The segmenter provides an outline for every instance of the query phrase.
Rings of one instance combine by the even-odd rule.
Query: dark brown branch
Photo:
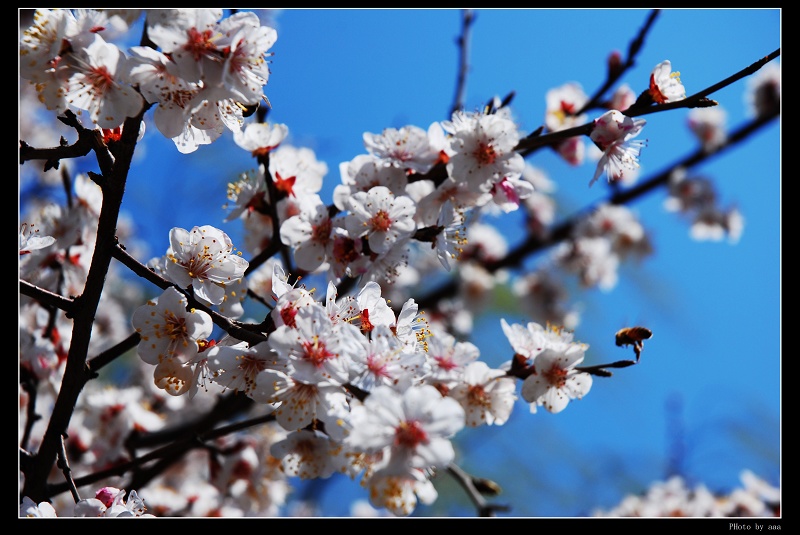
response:
[[[47,489],[47,479],[56,460],[62,437],[66,432],[77,401],[87,378],[94,374],[87,366],[86,361],[96,312],[100,301],[116,243],[115,234],[128,174],[145,108],[136,117],[125,119],[121,138],[117,145],[113,165],[106,169],[110,155],[105,151],[97,150],[98,161],[106,179],[102,187],[103,199],[97,229],[97,237],[83,293],[75,300],[73,308],[73,330],[63,378],[52,414],[38,451],[26,474],[22,493],[37,502],[44,500]],[[92,144],[98,138],[92,137]]]
[[[662,104],[643,107],[635,105],[623,112],[626,116],[634,117],[676,109],[685,108],[705,107],[716,105],[716,102],[708,100],[707,96],[712,94],[745,77],[751,75],[757,71],[767,63],[780,56],[780,48],[776,50],[733,75],[711,86],[681,100]]]
[[[233,336],[240,340],[255,344],[266,341],[267,337],[260,333],[260,325],[252,325],[233,321],[198,301],[191,292],[181,288],[160,276],[134,258],[121,246],[117,243],[112,251],[112,256],[138,275],[162,289],[173,287],[182,293],[187,299],[190,307],[203,311],[210,315],[214,323]]]
[[[31,435],[32,429],[36,422],[42,418],[41,414],[36,413],[37,390],[38,380],[31,370],[25,367],[20,366],[20,383],[21,387],[29,396],[27,401],[25,426],[20,444],[21,451],[27,450]]]
[[[102,136],[102,132],[98,129],[89,129],[82,126],[73,111],[67,110],[64,115],[57,117],[61,122],[75,129],[78,134],[78,139],[73,145],[62,145],[51,148],[33,148],[23,141],[20,141],[20,164],[33,160],[45,160],[44,171],[53,168],[58,169],[60,160],[85,156],[94,151],[101,170],[104,174],[111,171],[114,160],[104,142]]]
[[[600,106],[602,97],[624,73],[635,64],[635,58],[642,46],[645,38],[660,11],[655,8],[650,14],[636,38],[630,43],[626,62],[615,69],[609,68],[608,75],[605,82],[575,115],[580,115],[589,110]],[[551,146],[571,137],[590,134],[594,123],[588,123],[584,125],[554,132],[549,132],[543,136],[544,126],[534,131],[519,143],[515,149],[525,158],[537,149],[546,146]]]
[[[224,414],[216,408],[212,411],[214,418],[207,416],[201,419],[194,428],[181,427],[182,436],[164,446],[125,463],[75,479],[75,484],[78,488],[102,481],[113,476],[121,476],[133,471],[137,473],[126,486],[135,489],[141,488],[170,465],[177,461],[194,449],[203,447],[205,442],[245,429],[266,423],[274,420],[274,414],[263,415],[215,429],[210,429],[211,425],[225,418],[229,419],[252,405],[252,400],[241,394],[234,395],[241,399],[236,403],[242,405],[237,411]],[[68,490],[68,486],[64,483],[48,485],[48,498]],[[160,434],[162,441],[172,440],[176,435]],[[137,471],[154,460],[159,460],[157,464],[144,470]],[[221,408],[231,408],[230,403],[217,404]]]
[[[133,333],[124,340],[93,358],[88,361],[87,366],[91,372],[95,374],[101,369],[112,362],[116,359],[137,346],[141,338],[138,333]]]
[[[25,295],[34,299],[42,305],[46,307],[51,307],[65,311],[69,316],[74,304],[74,300],[62,296],[40,287],[34,285],[20,278],[19,282],[20,294]]]
[[[454,100],[448,117],[452,116],[454,112],[463,109],[466,90],[466,78],[469,67],[469,44],[471,27],[475,19],[475,15],[473,11],[469,9],[462,9],[462,33],[456,40],[459,50],[459,62]]]
[[[780,56],[780,49],[777,50],[742,70],[720,82],[679,101],[656,105],[635,105],[622,112],[627,116],[634,117],[683,108],[705,107],[717,105],[714,101],[707,98],[707,96],[755,72],[768,62]],[[593,128],[593,121],[580,126],[539,135],[529,136],[519,142],[515,150],[526,156],[530,155],[534,150],[543,146],[553,145],[568,138],[583,135],[590,135]]]
[[[80,499],[80,495],[72,477],[72,471],[69,465],[64,437],[62,437],[60,450],[59,451],[57,463],[57,467],[61,469],[74,501],[76,504]]]
[[[631,43],[628,50],[628,55],[624,64],[622,63],[616,68],[609,68],[607,80],[594,94],[581,109],[574,114],[578,116],[587,111],[601,106],[603,97],[608,90],[622,77],[625,72],[635,65],[635,58],[642,47],[646,36],[660,11],[658,8],[651,11],[644,25],[635,39]]]

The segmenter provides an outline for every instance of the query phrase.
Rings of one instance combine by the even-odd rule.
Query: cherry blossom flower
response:
[[[379,284],[373,281],[368,281],[359,291],[356,298],[356,314],[351,318],[341,318],[360,328],[361,332],[368,333],[373,331],[375,327],[380,326],[389,327],[395,323],[395,315],[385,299],[381,295],[381,288]]]
[[[159,9],[147,11],[147,28],[148,36],[164,53],[169,55],[178,64],[183,78],[191,82],[202,82],[205,64],[219,62],[219,50],[215,43],[220,37],[218,23],[223,16],[223,9]]]
[[[393,286],[402,274],[408,267],[410,257],[412,253],[411,234],[401,238],[395,242],[393,246],[383,253],[376,255],[373,251],[366,257],[367,261],[363,267],[359,270],[353,269],[354,265],[350,265],[351,273],[357,273],[362,276],[362,280],[378,282],[387,286]]]
[[[410,125],[399,129],[393,128],[385,128],[381,134],[363,133],[364,144],[368,152],[377,158],[384,161],[386,165],[390,165],[417,173],[427,173],[439,157],[439,153],[431,147],[426,130]]]
[[[277,123],[250,123],[242,130],[234,132],[234,140],[237,145],[243,149],[249,151],[255,157],[264,155],[278,148],[288,134],[288,128],[285,124]]]
[[[59,339],[57,336],[46,336],[42,334],[42,330],[29,321],[24,321],[22,314],[19,330],[19,363],[22,368],[34,374],[35,377],[53,384],[55,386],[59,383],[63,375],[66,357],[66,351],[60,342],[54,343],[53,338]],[[56,328],[55,333],[59,333]]]
[[[752,117],[766,117],[780,112],[781,92],[781,63],[770,62],[764,66],[751,77],[747,81],[747,88],[744,97],[748,113]]]
[[[276,188],[283,196],[296,199],[311,194],[316,194],[321,190],[323,178],[328,173],[328,167],[326,163],[318,161],[312,149],[282,144],[270,154],[269,173],[273,180]],[[288,217],[281,214],[284,219]]]
[[[545,124],[550,132],[554,132],[578,126],[586,122],[586,114],[577,114],[589,100],[581,85],[576,82],[570,82],[558,87],[550,89],[545,95],[546,105]]]
[[[342,322],[334,324],[323,307],[316,305],[310,305],[299,308],[294,318],[295,328],[282,324],[270,335],[270,343],[282,358],[286,358],[294,369],[293,377],[302,382],[311,383],[327,380],[340,384],[347,382],[349,378],[349,367],[352,353],[362,348],[358,342],[363,338],[358,329],[352,325]]]
[[[141,111],[143,104],[143,99],[134,89],[127,84],[127,58],[116,45],[107,43],[97,34],[92,43],[85,48],[75,52],[73,58],[76,64],[75,71],[67,81],[65,98],[76,108],[89,111],[92,122],[103,128],[114,128],[120,126],[127,117],[133,117]]]
[[[428,324],[424,317],[420,314],[418,305],[413,298],[409,298],[402,306],[400,311],[397,315],[397,320],[395,324],[391,326],[393,333],[406,345],[416,349],[418,344],[421,345],[423,350],[427,351],[428,347],[426,341],[431,335],[428,328]]]
[[[633,211],[626,206],[602,203],[586,217],[582,218],[574,228],[573,237],[604,237],[610,241],[612,251],[622,259],[632,256],[642,258],[652,252],[652,246],[644,228]]]
[[[435,248],[437,257],[444,268],[449,272],[451,268],[450,263],[451,259],[455,261],[459,260],[468,241],[467,236],[467,229],[463,212],[453,208],[451,203],[448,200],[442,207],[439,219],[436,226],[439,232],[434,236],[431,246]]]
[[[516,354],[521,356],[535,365],[535,360],[538,354],[546,348],[550,348],[560,352],[565,352],[576,344],[573,333],[558,326],[550,324],[544,326],[535,322],[529,322],[525,325],[517,324],[509,324],[505,319],[501,319],[501,326],[504,332]]]
[[[449,388],[462,380],[465,368],[480,357],[480,351],[474,344],[468,341],[458,341],[453,335],[446,331],[438,328],[432,328],[428,342],[426,355],[430,366],[430,372],[424,379],[425,383],[442,386]]]
[[[220,304],[225,296],[225,285],[243,277],[249,263],[235,253],[231,240],[226,233],[209,225],[194,228],[190,231],[177,227],[170,231],[170,247],[167,251],[166,275],[174,282],[184,288],[191,286],[199,298],[216,305]]]
[[[403,394],[385,386],[377,386],[361,405],[352,406],[351,421],[353,428],[344,442],[367,453],[387,450],[391,463],[398,466],[416,468],[443,467],[453,460],[455,453],[450,438],[464,426],[464,410],[458,402],[451,398],[443,397],[435,387],[428,385],[410,387]]]
[[[187,81],[182,78],[177,65],[166,55],[149,47],[138,46],[129,49],[129,77],[131,82],[137,84],[141,93],[148,102],[158,104],[153,117],[159,131],[166,137],[171,139],[181,135],[188,123],[195,107],[205,99],[197,98],[202,88],[199,84]]]
[[[618,281],[619,255],[614,252],[613,244],[609,238],[604,236],[580,236],[574,239],[563,242],[553,251],[553,258],[556,265],[578,275],[581,285],[585,288],[599,287],[602,291],[608,291],[615,287]]]
[[[507,376],[505,371],[498,369],[490,369],[486,362],[476,361],[468,364],[464,370],[462,379],[450,389],[449,395],[460,402],[465,411],[466,425],[472,427],[483,425],[502,425],[509,419],[516,398],[516,383],[514,378]]]
[[[607,106],[610,109],[615,109],[620,111],[624,111],[634,104],[637,98],[636,93],[632,90],[628,84],[623,84],[617,88],[611,96]]]
[[[690,234],[693,239],[700,241],[720,241],[727,238],[730,243],[737,243],[741,236],[744,226],[744,219],[739,210],[735,208],[724,210],[714,206],[709,206],[696,213],[695,217],[690,229]]]
[[[145,512],[146,508],[144,502],[133,489],[125,501],[126,490],[113,487],[104,487],[97,491],[95,498],[84,499],[77,502],[74,508],[74,517],[154,517],[154,515]]]
[[[557,413],[562,411],[572,399],[580,399],[590,390],[592,383],[592,376],[587,373],[577,371],[573,368],[583,361],[584,357],[585,346],[580,344],[572,344],[565,352],[547,348],[538,355],[535,360],[536,373],[527,377],[521,387],[521,397],[530,404],[531,412],[536,412],[536,406],[544,406],[550,413]]]
[[[299,310],[305,307],[311,306],[315,306],[316,302],[310,292],[302,286],[296,287],[288,283],[288,277],[279,263],[273,264],[272,288],[273,295],[276,300],[275,306],[270,314],[276,326],[286,325],[291,328],[297,328],[296,317]]]
[[[459,110],[454,113],[451,120],[443,122],[442,126],[451,136],[451,148],[454,153],[449,159],[447,166],[448,176],[459,182],[466,182],[470,190],[477,193],[485,193],[490,191],[494,184],[506,177],[519,177],[524,167],[524,158],[514,150],[520,139],[518,128],[514,122],[495,114],[467,113]]]
[[[282,471],[291,477],[298,477],[302,479],[328,478],[338,469],[335,460],[335,450],[341,447],[337,444],[332,442],[328,436],[318,431],[301,429],[290,433],[282,440],[272,444],[270,451],[273,456],[281,460]]]
[[[372,188],[367,192],[360,191],[353,194],[349,197],[347,205],[350,212],[345,220],[345,226],[353,237],[367,237],[371,252],[379,254],[389,251],[396,242],[411,235],[416,229],[416,225],[413,219],[415,204],[413,200],[406,196],[395,196],[386,186],[377,186]]]
[[[267,51],[274,45],[277,39],[277,31],[270,27],[262,26],[257,15],[252,12],[238,12],[233,15],[221,20],[219,30],[223,35],[215,44],[222,52],[223,62],[213,62],[206,66],[204,73],[206,82],[213,86],[221,86],[219,98],[232,98],[239,102],[250,105],[258,103],[262,99],[268,102],[262,88],[267,84],[270,72],[267,58],[273,54]],[[219,74],[212,71],[216,68],[220,70]]]
[[[19,517],[33,518],[50,517],[57,517],[56,511],[50,502],[44,501],[37,504],[37,503],[27,496],[24,496],[20,504]]]
[[[354,354],[352,359],[350,384],[366,392],[370,392],[382,384],[399,391],[403,391],[412,386],[428,373],[429,367],[425,353],[421,351],[412,351],[396,337],[388,326],[378,325],[372,332],[368,343],[365,344],[365,351]]]
[[[354,193],[358,191],[367,191],[376,186],[386,186],[394,195],[404,195],[408,186],[408,178],[405,170],[398,167],[384,165],[383,161],[370,154],[356,156],[351,162],[341,162],[340,167],[341,183],[334,188],[333,197],[334,205],[341,210],[348,210],[347,199]]]
[[[521,201],[530,196],[533,192],[533,185],[519,177],[504,177],[494,184],[490,190],[492,197],[493,206],[505,213],[509,213],[518,209]]]
[[[638,158],[642,148],[646,145],[646,141],[630,140],[638,135],[647,121],[640,119],[633,119],[616,110],[610,110],[594,121],[594,126],[590,136],[596,145],[604,153],[598,162],[594,176],[590,182],[590,187],[604,171],[610,183],[620,179],[624,169],[635,169],[639,167]]]
[[[240,129],[243,123],[243,112],[240,105],[231,99],[227,99],[214,102],[206,100],[199,100],[192,110],[191,116],[180,134],[172,139],[180,153],[186,154],[196,151],[200,146],[210,144],[220,137],[226,129],[234,132]]]
[[[589,100],[581,85],[576,82],[570,82],[549,90],[545,96],[546,102],[545,124],[549,132],[555,132],[584,124],[586,120],[586,113],[577,114]],[[579,165],[583,162],[585,151],[585,146],[581,137],[577,136],[564,140],[555,147],[564,160],[573,165]]]
[[[686,98],[686,93],[683,85],[680,80],[680,72],[671,72],[671,61],[665,60],[654,67],[650,77],[650,83],[648,91],[654,102],[660,104],[675,102]]]
[[[565,284],[553,266],[546,265],[513,281],[512,292],[519,300],[523,309],[529,317],[541,323],[546,323],[563,326],[567,329],[573,329],[577,327],[580,317],[579,311],[574,307],[568,306],[569,293]]]
[[[669,176],[668,195],[664,202],[665,209],[672,212],[690,213],[702,210],[709,206],[713,206],[717,200],[717,193],[713,181],[703,176],[689,176],[685,168],[677,168]]]
[[[274,413],[277,423],[286,431],[296,431],[307,427],[316,421],[323,422],[327,436],[340,441],[345,435],[349,411],[347,393],[341,384],[327,380],[320,380],[313,383],[302,382],[294,378],[295,374],[272,368],[266,368],[256,375],[256,383],[249,396],[256,401],[274,406]]]
[[[206,356],[211,380],[223,386],[227,390],[238,392],[251,396],[256,387],[256,378],[261,371],[278,365],[279,358],[276,352],[272,350],[267,342],[262,342],[250,347],[244,341],[231,346],[217,345],[209,349]]]
[[[55,75],[63,54],[67,53],[65,45],[69,43],[69,39],[77,33],[77,22],[73,13],[66,9],[37,9],[33,15],[33,25],[23,31],[20,41],[20,76],[34,82],[47,82],[56,80]],[[51,106],[48,102],[48,109],[64,109],[57,105]],[[60,91],[62,99],[64,91]]]
[[[163,428],[166,423],[162,415],[156,413],[142,387],[117,388],[109,385],[98,385],[84,391],[78,402],[76,416],[70,420],[68,431],[72,447],[82,452],[81,461],[85,466],[100,469],[130,460],[131,453],[125,447],[125,442],[133,431],[154,432]]]
[[[370,503],[378,508],[385,508],[394,515],[404,517],[410,515],[416,508],[418,503],[431,504],[436,501],[438,494],[433,484],[425,475],[422,470],[403,471],[387,469],[382,469],[371,475],[366,483],[369,489]]]
[[[669,188],[669,195],[663,204],[667,210],[680,213],[688,218],[691,222],[690,235],[693,239],[700,241],[719,241],[727,238],[730,243],[736,243],[740,238],[744,225],[744,218],[737,208],[724,209],[718,205],[717,193],[713,182],[706,177],[698,176],[688,176],[685,169],[679,167],[670,175]]]
[[[706,152],[712,152],[726,143],[727,139],[726,124],[727,114],[724,109],[719,106],[707,108],[694,108],[689,111],[688,116],[688,126],[698,139]]]
[[[20,227],[19,242],[19,252],[20,256],[29,254],[34,251],[48,247],[56,242],[55,238],[51,236],[37,234],[40,230],[32,228],[36,225],[31,224],[30,227],[27,223],[23,223]]]
[[[470,208],[484,206],[493,199],[492,192],[475,192],[471,190],[466,182],[460,182],[448,177],[432,191],[423,195],[418,202],[415,218],[422,226],[436,225],[442,213],[444,204],[448,202],[455,208],[466,211]]]
[[[210,316],[204,312],[195,310],[187,311],[188,300],[174,288],[170,287],[165,290],[160,297],[151,300],[135,310],[131,322],[134,328],[141,338],[136,350],[143,362],[156,365],[153,374],[155,384],[172,396],[178,396],[189,392],[192,397],[196,391],[197,378],[202,369],[196,357],[212,332],[213,324]]]
[[[292,248],[298,268],[312,273],[325,263],[332,254],[333,242],[331,238],[334,224],[330,216],[328,208],[317,194],[312,194],[305,197],[301,203],[302,207],[300,213],[289,218],[281,225],[280,234],[282,243]]]
[[[266,210],[267,202],[267,189],[264,174],[264,166],[259,164],[259,171],[250,170],[240,174],[238,179],[227,184],[227,198],[229,202],[222,207],[230,211],[223,221],[228,222],[241,217],[248,218],[252,215]]]
[[[780,490],[754,475],[750,470],[745,470],[739,475],[744,487],[736,488],[728,495],[712,493],[703,483],[691,487],[682,476],[674,476],[665,481],[658,481],[650,485],[642,495],[626,495],[619,504],[607,510],[597,510],[592,513],[593,517],[758,517],[769,517],[780,516]]]

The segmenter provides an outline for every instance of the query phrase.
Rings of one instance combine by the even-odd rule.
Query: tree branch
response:
[[[469,67],[469,51],[470,31],[475,19],[475,15],[473,11],[469,9],[462,9],[462,31],[456,42],[459,49],[459,65],[458,69],[454,100],[449,113],[448,117],[452,116],[454,112],[463,109],[466,90],[466,78]]]

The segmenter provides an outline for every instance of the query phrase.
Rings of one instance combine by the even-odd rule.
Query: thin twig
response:
[[[267,337],[262,334],[260,330],[262,324],[248,324],[236,322],[217,312],[197,300],[192,293],[163,278],[131,256],[124,247],[117,244],[112,251],[112,256],[132,271],[160,288],[165,289],[172,287],[181,292],[187,299],[189,306],[207,313],[215,324],[236,338],[251,344],[256,344],[266,341]]]
[[[760,59],[747,67],[723,80],[708,87],[681,100],[661,104],[642,107],[634,106],[622,112],[627,116],[634,117],[682,108],[707,107],[707,96],[712,94],[745,77],[751,75],[757,71],[767,63],[780,56],[780,47],[768,55]]]
[[[479,517],[493,517],[497,511],[510,511],[511,509],[509,505],[493,504],[486,501],[476,487],[471,476],[454,463],[450,463],[447,467],[447,471],[462,486],[477,509]]]
[[[73,498],[74,502],[78,503],[81,498],[72,476],[72,472],[68,461],[64,436],[62,436],[61,441],[60,450],[58,455],[57,466],[61,469]]]
[[[645,38],[660,11],[659,9],[654,9],[650,13],[644,25],[637,36],[630,44],[625,62],[615,69],[608,68],[608,76],[605,82],[586,103],[586,104],[574,114],[579,116],[587,111],[601,106],[603,97],[608,90],[612,87],[614,83],[622,77],[625,72],[634,66],[636,56],[643,46]]]
[[[459,51],[459,65],[458,69],[454,100],[448,117],[452,116],[454,112],[463,109],[466,91],[466,79],[469,68],[469,51],[470,31],[475,19],[475,15],[473,11],[465,8],[462,12],[462,30],[461,34],[456,41]]]
[[[72,309],[74,304],[74,300],[67,298],[35,285],[22,279],[19,279],[20,294],[33,298],[45,307],[50,307],[62,310],[66,312],[68,316]]]

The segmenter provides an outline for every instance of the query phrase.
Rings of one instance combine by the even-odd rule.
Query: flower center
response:
[[[316,366],[321,367],[325,361],[337,356],[328,350],[323,341],[322,343],[316,335],[312,341],[307,341],[302,343],[305,354],[304,358]]]
[[[385,232],[391,227],[392,221],[388,213],[383,210],[379,210],[372,218],[370,221],[373,230],[380,232]]]
[[[412,420],[410,421],[404,421],[396,428],[394,441],[395,445],[410,448],[414,448],[419,444],[427,442],[427,434],[418,422]]]
[[[493,146],[482,142],[480,142],[477,148],[474,152],[473,155],[478,162],[482,166],[490,165],[495,162],[497,158],[497,154]]]
[[[545,379],[554,387],[561,388],[565,386],[568,371],[554,364],[550,369],[543,372],[542,374]]]
[[[188,39],[186,44],[184,45],[184,49],[191,53],[196,61],[200,60],[202,56],[207,55],[216,49],[216,47],[211,40],[212,33],[210,29],[205,30],[201,32],[193,27],[188,32]]]
[[[105,66],[101,66],[99,67],[93,67],[87,75],[88,79],[91,81],[91,85],[98,94],[104,94],[106,90],[112,87],[114,82],[113,77]]]
[[[467,396],[470,405],[473,405],[487,407],[490,405],[489,399],[483,386],[481,385],[476,385],[469,387]]]

